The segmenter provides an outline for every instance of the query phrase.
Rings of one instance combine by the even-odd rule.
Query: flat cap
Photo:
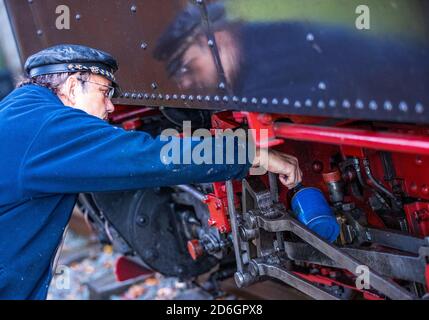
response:
[[[203,22],[201,11],[198,4],[188,4],[182,12],[178,14],[159,39],[153,54],[156,59],[162,61],[169,61],[167,68],[170,74],[174,72],[177,67],[176,63],[174,63],[189,46],[195,38],[195,35],[202,31],[201,27]],[[226,11],[223,3],[212,3],[207,6],[207,13],[209,21],[212,27],[216,24],[220,24],[225,21]]]
[[[81,45],[61,44],[43,50],[29,57],[25,64],[25,70],[28,76],[32,78],[40,75],[69,72],[89,72],[103,76],[112,81],[115,87],[118,87],[114,74],[118,69],[118,64],[114,57],[103,51]]]

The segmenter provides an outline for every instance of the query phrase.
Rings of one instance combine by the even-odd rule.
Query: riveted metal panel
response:
[[[61,43],[77,43],[91,46],[110,52],[119,59],[120,69],[118,77],[125,95],[115,102],[126,105],[159,106],[208,109],[225,109],[321,116],[406,122],[429,123],[429,58],[428,3],[420,0],[367,0],[367,7],[370,11],[370,30],[360,29],[358,20],[365,11],[356,0],[303,1],[291,0],[229,0],[221,2],[226,14],[215,22],[210,16],[213,1],[159,0],[5,0],[23,61],[31,54],[45,47]],[[160,61],[154,58],[155,48],[172,23],[185,7],[192,7],[198,12],[200,22],[198,30],[181,39],[185,51],[177,56],[177,64],[172,77],[167,71],[170,60]],[[70,30],[57,30],[56,21],[60,15],[55,10],[62,4],[70,8],[71,23]],[[196,58],[190,72],[186,67],[185,54],[198,43],[201,48],[187,58]]]

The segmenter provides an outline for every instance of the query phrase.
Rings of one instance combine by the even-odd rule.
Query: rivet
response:
[[[156,94],[152,94],[151,97],[152,100],[156,100],[157,97]]]
[[[33,3],[33,0],[28,0],[28,3],[31,4]]]
[[[150,97],[151,96],[147,93],[144,94],[144,99],[149,99]]]
[[[321,109],[325,108],[325,102],[321,100],[318,102],[318,108],[322,108]]]
[[[158,94],[158,98],[159,100],[163,100],[164,98],[162,94]]]
[[[350,102],[348,100],[344,100],[342,106],[345,108],[350,108],[351,106]]]
[[[185,101],[186,99],[187,98],[185,94],[183,94],[180,96],[181,100]]]
[[[307,107],[311,107],[312,105],[312,101],[309,99],[308,98],[305,102],[305,106]]]
[[[224,96],[222,100],[224,100],[222,101],[226,103],[229,102],[229,97],[228,96]]]
[[[188,98],[189,101],[194,101],[194,96],[193,95],[189,95]]]
[[[254,97],[254,98],[251,99],[251,103],[254,104],[258,104],[258,99]]]
[[[415,109],[416,113],[419,113],[420,114],[424,112],[424,108],[422,104],[421,103],[417,103],[417,106],[416,104]]]
[[[206,97],[205,95],[205,101],[210,102],[211,101],[211,97],[207,95]]]
[[[310,42],[314,41],[315,38],[313,34],[312,33],[308,33],[306,37],[306,40]]]
[[[377,105],[376,101],[370,101],[369,106],[370,109],[373,110],[377,110],[378,108],[378,103]]]
[[[151,85],[151,88],[154,90],[158,88],[158,87],[157,83],[153,82]]]
[[[132,5],[131,8],[131,10],[134,14],[137,10],[137,6],[136,5]]]
[[[391,102],[390,101],[386,101],[384,104],[384,109],[388,111],[391,111],[393,108],[393,106]]]
[[[207,40],[209,41],[207,42],[209,47],[213,47],[214,45],[214,41],[210,39],[211,40]]]
[[[326,84],[324,82],[320,82],[318,85],[318,88],[321,90],[326,90]]]
[[[196,99],[199,101],[202,101],[203,99],[204,98],[200,95],[197,95]]]
[[[132,99],[137,99],[137,94],[133,93],[131,96]]]
[[[263,98],[262,97],[261,102],[263,105],[267,105],[268,103],[268,99],[267,98]]]
[[[284,98],[282,102],[283,105],[289,105],[290,103],[289,99],[285,98]]]
[[[248,99],[245,97],[244,96],[241,100],[241,103],[246,104],[248,103]]]
[[[168,101],[171,99],[170,95],[168,94],[165,95],[165,100]]]
[[[172,100],[178,100],[178,95],[177,94],[173,94],[172,98],[174,99]]]
[[[399,108],[400,110],[404,112],[407,112],[408,110],[408,106],[406,102],[402,101],[401,103],[400,101]]]
[[[220,82],[222,83],[219,83],[218,88],[222,90],[226,88],[226,86],[224,82]]]
[[[294,106],[296,108],[301,108],[302,106],[301,102],[299,101],[295,101]]]
[[[214,95],[214,100],[215,102],[219,102],[220,101],[220,97],[216,95],[215,97]]]
[[[141,49],[146,50],[148,46],[148,44],[144,42],[140,44],[142,45],[141,46],[140,45]]]
[[[140,92],[137,96],[138,99],[141,100],[143,99],[143,94],[140,94]]]
[[[41,30],[37,30],[37,34],[38,36],[42,36],[43,35],[43,31]]]
[[[279,103],[278,99],[274,98],[274,100],[273,98],[271,103],[274,105],[278,105]]]
[[[356,108],[359,109],[364,109],[364,104],[362,100],[357,100],[355,104]]]
[[[75,19],[79,21],[81,19],[81,15],[80,14],[76,14]]]
[[[200,5],[204,4],[203,3],[203,0],[196,0],[196,3]]]
[[[337,104],[336,100],[331,99],[329,102],[329,106],[333,108],[334,106],[335,108]]]
[[[127,92],[125,93],[124,94],[124,98],[129,98],[130,96],[131,95]]]
[[[239,98],[237,96],[233,96],[232,100],[233,100],[234,103],[238,103],[239,102]]]

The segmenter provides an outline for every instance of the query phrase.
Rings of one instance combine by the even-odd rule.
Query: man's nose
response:
[[[107,99],[106,109],[108,113],[113,113],[115,109],[114,105],[113,104],[110,99]]]

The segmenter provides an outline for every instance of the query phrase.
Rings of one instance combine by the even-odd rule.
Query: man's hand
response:
[[[288,189],[292,189],[302,181],[302,172],[299,167],[298,160],[295,156],[288,155],[275,150],[257,149],[253,165],[253,167],[263,166],[267,171],[274,173],[279,174],[279,178],[282,184],[286,186]],[[263,158],[268,155],[267,159]]]

